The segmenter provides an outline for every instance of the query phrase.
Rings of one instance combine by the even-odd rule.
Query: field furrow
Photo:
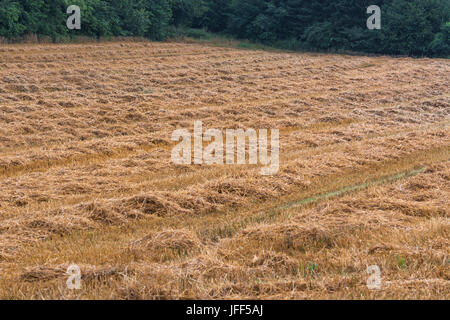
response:
[[[448,298],[450,294],[449,274],[450,124],[450,64],[448,60],[377,57],[247,50],[188,43],[155,43],[142,41],[44,45],[1,45],[0,56],[0,298],[199,299],[423,298]],[[262,164],[174,164],[171,154],[178,141],[171,141],[172,133],[178,129],[194,130],[194,121],[202,121],[203,130],[279,129],[279,170],[273,175],[261,176]],[[66,270],[71,262],[81,266],[84,289],[75,292],[65,288]],[[366,267],[372,265],[381,267],[383,281],[381,290],[368,290]]]

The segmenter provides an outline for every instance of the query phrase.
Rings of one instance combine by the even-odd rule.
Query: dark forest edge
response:
[[[450,0],[243,0],[0,0],[0,37],[3,42],[20,42],[32,39],[36,41],[69,42],[85,37],[103,39],[118,37],[140,37],[155,40],[188,37],[208,41],[212,39],[245,39],[249,41],[238,41],[240,47],[245,48],[271,47],[291,50],[333,52],[361,52],[375,54],[444,57],[450,57]],[[69,30],[66,25],[67,15],[66,10],[69,5],[76,5],[81,8],[82,30]],[[382,26],[380,30],[369,30],[366,25],[368,15],[366,11],[370,5],[378,5],[381,9]]]

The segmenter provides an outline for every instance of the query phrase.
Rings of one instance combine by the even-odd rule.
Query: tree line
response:
[[[344,50],[375,53],[424,56],[450,56],[450,0],[444,0],[0,0],[0,37],[17,40],[26,35],[31,34],[50,37],[54,40],[71,38],[78,35],[94,37],[127,36],[136,36],[159,40],[176,35],[177,31],[183,28],[197,28],[238,38],[261,42],[265,44],[292,49],[315,50]],[[66,25],[67,15],[66,10],[69,5],[78,5],[82,13],[82,30],[69,30]],[[365,24],[369,16],[366,10],[371,5],[378,5],[381,9],[381,30],[369,30]]]

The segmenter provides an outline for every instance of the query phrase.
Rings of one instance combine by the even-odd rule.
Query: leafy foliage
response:
[[[301,43],[304,48],[324,50],[349,50],[379,53],[413,55],[450,55],[447,23],[450,18],[450,0],[376,0],[382,11],[382,30],[368,30],[366,26],[368,15],[365,10],[374,2],[370,0],[339,0],[331,1],[309,0],[230,0],[232,13],[226,31],[238,37],[271,43],[275,40],[288,40]]]
[[[449,34],[450,12],[450,0],[376,0],[382,11],[382,30],[367,30],[366,21],[369,16],[366,12],[367,7],[373,4],[374,0],[336,0],[332,1],[318,0],[0,0],[0,36],[11,39],[18,39],[27,34],[47,35],[54,39],[69,37],[80,34],[94,37],[111,36],[141,36],[159,40],[163,39],[169,35],[170,26],[198,28],[273,45],[289,43],[291,47],[319,50],[347,50],[390,54],[413,55],[431,55],[448,56],[450,52]],[[82,13],[82,30],[67,30],[65,23],[67,18],[66,9],[71,4],[79,5]]]

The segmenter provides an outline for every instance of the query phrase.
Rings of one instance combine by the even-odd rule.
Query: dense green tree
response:
[[[434,38],[433,40],[430,44],[430,49],[432,53],[438,55],[443,56],[450,57],[450,21],[442,25],[441,30],[441,32],[437,33]]]
[[[171,0],[172,22],[176,27],[182,26],[191,25],[194,20],[206,13],[207,9],[207,6],[204,0]]]
[[[375,1],[382,10],[382,30],[368,30],[366,24],[368,16],[366,10],[368,6],[374,4],[373,0],[179,0],[0,0],[0,36],[12,39],[18,39],[27,34],[47,35],[54,39],[83,35],[96,37],[109,36],[142,36],[158,40],[164,39],[169,34],[170,26],[187,27],[203,28],[213,32],[226,33],[236,37],[258,41],[273,45],[288,43],[305,49],[322,50],[348,50],[389,54],[430,55],[449,56],[449,36],[450,0],[379,0]],[[72,4],[79,5],[82,13],[82,30],[68,30],[66,26],[66,8]]]
[[[65,22],[67,18],[66,12],[67,8],[63,0],[21,0],[22,8],[20,19],[20,23],[26,27],[22,34],[33,34],[49,36],[53,39],[60,37],[67,36],[68,31]]]
[[[435,11],[442,4],[438,1],[428,0],[411,0],[407,1],[401,0],[394,0],[383,7],[383,27],[380,33],[381,45],[380,51],[397,54],[405,54],[422,55],[428,52],[430,43],[433,41],[435,35],[439,30],[441,24],[439,18],[442,13]]]
[[[70,5],[77,5],[80,7],[82,14],[82,30],[78,31],[70,31],[73,33],[81,33],[85,35],[96,37],[105,36],[109,36],[120,33],[120,20],[108,2],[101,0],[64,0],[66,8]]]
[[[232,5],[231,0],[204,0],[203,2],[204,6],[201,14],[194,18],[192,26],[199,28],[203,28],[207,29],[212,32],[224,32],[228,28],[229,24],[229,20],[231,16],[232,12]]]
[[[17,37],[23,34],[27,28],[21,23],[20,18],[22,11],[23,13],[23,8],[19,2],[13,1],[4,1],[0,3],[0,35],[9,38]]]

